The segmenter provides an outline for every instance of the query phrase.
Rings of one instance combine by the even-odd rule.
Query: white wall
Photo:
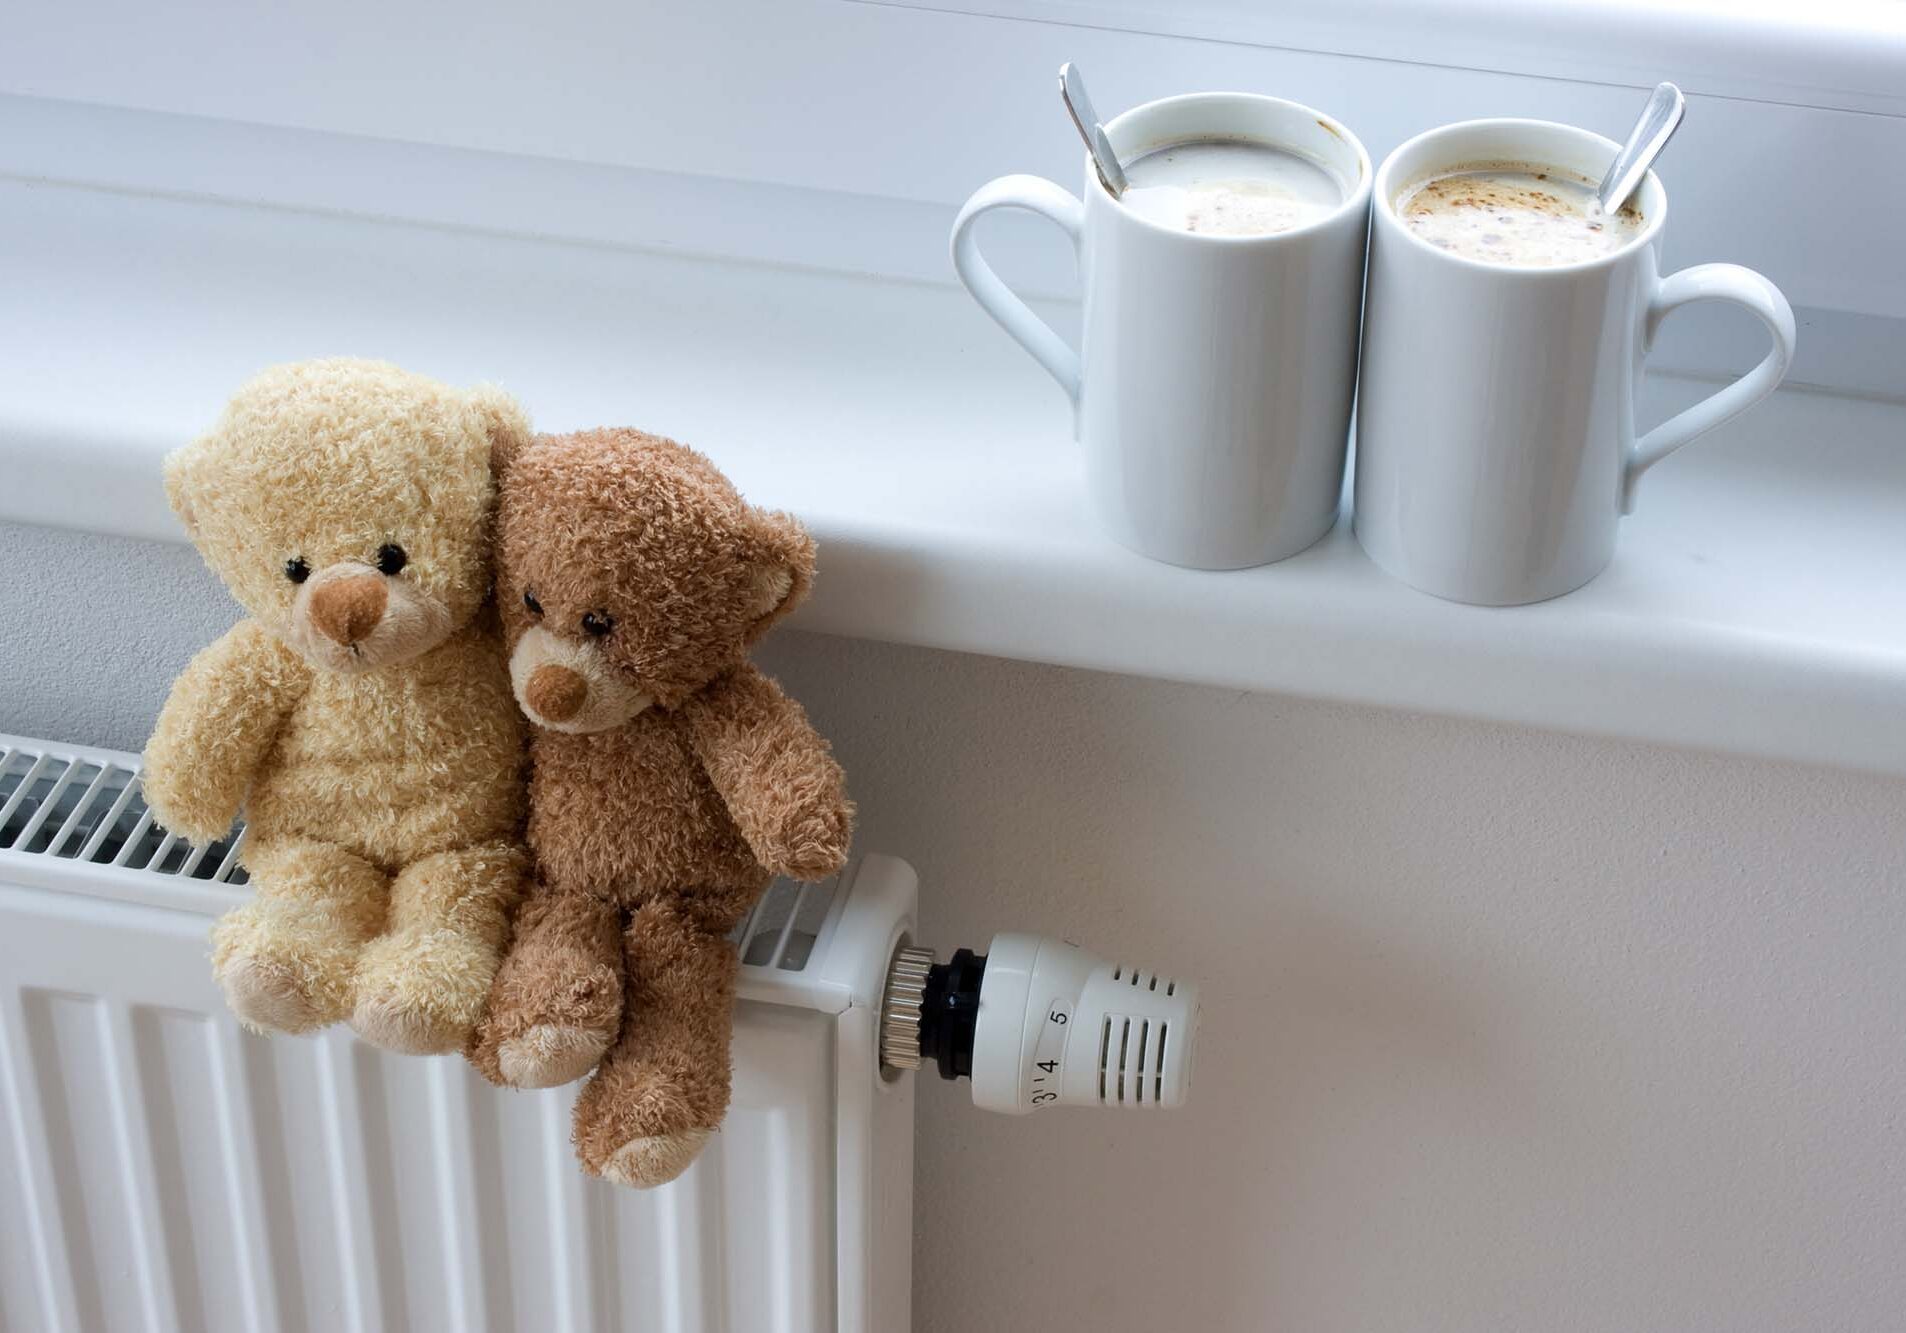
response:
[[[1209,996],[1193,1106],[1179,1115],[1058,1113],[1018,1122],[977,1113],[951,1085],[922,1089],[914,1304],[919,1329],[1288,1330],[1894,1330],[1906,1305],[1906,1078],[1900,1056],[1906,991],[1906,783],[786,633],[764,655],[840,748],[862,808],[863,844],[905,854],[922,873],[927,936],[944,950],[1013,925],[1048,930],[1200,978]],[[136,748],[172,669],[232,615],[188,550],[0,526],[0,728]]]

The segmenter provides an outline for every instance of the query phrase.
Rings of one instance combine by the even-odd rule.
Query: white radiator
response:
[[[243,874],[229,845],[196,853],[154,827],[137,794],[135,756],[0,736],[0,1315],[6,1333],[46,1330],[593,1330],[898,1333],[909,1327],[913,1080],[881,1078],[877,1049],[883,976],[915,913],[915,877],[902,861],[866,855],[825,886],[776,885],[736,937],[743,956],[732,1107],[724,1129],[689,1173],[667,1189],[642,1194],[587,1180],[568,1146],[570,1090],[513,1093],[490,1088],[459,1059],[386,1056],[338,1028],[313,1038],[251,1037],[227,1013],[206,959],[209,920],[238,901]]]

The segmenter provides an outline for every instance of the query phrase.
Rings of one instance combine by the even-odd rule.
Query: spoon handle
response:
[[[1685,99],[1674,83],[1663,82],[1656,87],[1625,143],[1611,164],[1599,187],[1598,197],[1603,212],[1612,214],[1622,206],[1645,176],[1652,163],[1678,127],[1685,113]]]
[[[1060,86],[1063,100],[1072,119],[1094,160],[1102,180],[1109,192],[1115,197],[1121,195],[1128,186],[1121,166],[1106,136],[1086,89],[1082,75],[1074,64],[1067,62],[1060,69]]]

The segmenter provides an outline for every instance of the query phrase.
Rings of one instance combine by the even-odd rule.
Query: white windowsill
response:
[[[758,501],[795,510],[822,540],[822,581],[798,623],[812,630],[1256,690],[1276,691],[1906,774],[1906,406],[1792,391],[1651,473],[1613,569],[1584,591],[1539,607],[1495,611],[1444,604],[1388,580],[1364,559],[1345,527],[1291,562],[1232,574],[1193,573],[1149,563],[1110,545],[1090,524],[1060,394],[956,289],[826,273],[70,188],[0,183],[0,330],[0,518],[181,541],[156,482],[161,455],[208,423],[231,390],[260,364],[334,352],[382,356],[457,383],[495,378],[522,397],[544,430],[627,423],[675,435],[709,452]],[[1657,415],[1709,386],[1665,380],[1645,395]]]

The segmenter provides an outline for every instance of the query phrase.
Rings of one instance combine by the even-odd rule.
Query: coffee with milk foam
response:
[[[1595,186],[1585,178],[1551,167],[1514,163],[1467,167],[1433,176],[1404,190],[1395,201],[1397,214],[1412,232],[1436,247],[1471,259],[1518,267],[1544,267],[1580,263],[1608,255],[1626,246],[1641,230],[1644,222],[1632,200],[1612,216],[1601,211]]]
[[[1291,230],[1327,216],[1340,206],[1346,193],[1337,178],[1323,166],[1296,153],[1250,141],[1201,139],[1154,150],[1123,166],[1129,184],[1120,201],[1142,216],[1160,225],[1194,233],[1224,236],[1263,236]]]

